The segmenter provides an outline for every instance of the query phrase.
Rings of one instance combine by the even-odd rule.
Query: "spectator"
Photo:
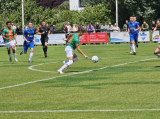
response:
[[[105,23],[105,21],[104,21],[102,26],[101,27],[102,32],[107,32],[108,27]]]
[[[16,29],[17,36],[18,35],[22,35],[22,30],[19,26],[19,24]]]
[[[25,24],[24,27],[24,31],[27,27],[28,28]]]
[[[126,20],[124,25],[123,26],[123,30],[126,31],[128,22],[128,20]]]
[[[38,33],[39,29],[40,27],[41,29],[41,25],[38,25],[40,26],[36,29],[36,33]]]
[[[108,26],[108,31],[111,32],[113,31],[113,26],[110,22]]]
[[[144,21],[141,28],[143,32],[144,31],[148,31],[149,29],[149,25],[145,22],[147,21]]]
[[[78,25],[77,24],[73,24],[73,27],[72,32],[76,33],[77,31],[78,33]]]
[[[45,24],[47,25],[45,26],[49,28],[50,31],[50,29],[49,24]]]
[[[93,24],[92,26],[90,22],[89,25],[88,24],[87,29],[88,33],[92,33],[94,30]]]
[[[120,28],[118,27],[116,23],[115,23],[113,28],[113,32],[120,32]]]
[[[82,28],[86,29],[86,25],[85,27],[84,23],[83,21],[81,27],[84,27]]]
[[[155,21],[152,21],[151,28],[152,32],[156,26],[156,25]]]
[[[70,33],[72,29],[72,27],[71,27],[69,22],[67,22],[66,28],[67,26],[68,33]]]
[[[16,30],[16,25],[15,27],[13,22],[12,24],[12,29]]]
[[[52,30],[51,28],[51,33],[54,33],[52,34],[58,33],[58,29],[54,24]]]
[[[95,32],[97,33],[101,31],[101,28],[98,22],[97,21],[95,28]]]
[[[68,30],[64,22],[62,29],[61,27],[61,32],[66,34],[66,39],[68,37],[68,33],[67,35],[68,31]]]

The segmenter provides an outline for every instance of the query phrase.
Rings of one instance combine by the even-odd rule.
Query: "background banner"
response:
[[[130,37],[128,33],[127,32],[125,36],[124,34],[126,33],[124,32],[111,32],[110,34],[111,42],[130,42]],[[141,42],[146,42],[150,41],[150,38],[149,31],[144,31],[146,32],[141,32],[143,33],[139,34],[138,41]]]
[[[159,37],[159,31],[154,31],[156,32],[152,33],[152,41],[159,41],[160,40]]]
[[[79,38],[80,43],[99,43],[108,42],[107,37],[107,33],[85,33],[84,35]]]

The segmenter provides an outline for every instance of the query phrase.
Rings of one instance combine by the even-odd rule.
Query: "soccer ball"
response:
[[[97,56],[93,56],[91,60],[92,60],[93,63],[97,63],[99,59]]]

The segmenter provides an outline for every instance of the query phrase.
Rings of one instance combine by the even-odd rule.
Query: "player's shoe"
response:
[[[138,45],[135,46],[138,48]]]
[[[63,72],[59,70],[58,71],[59,74],[63,74]]]
[[[17,62],[19,61],[15,58],[14,60]]]
[[[31,63],[32,63],[30,59],[28,62]]]
[[[21,55],[25,52],[23,51],[19,54]]]
[[[136,52],[134,52],[133,55],[136,55]]]
[[[63,65],[67,62],[63,61]],[[66,67],[65,69],[67,69]]]
[[[45,58],[47,58],[47,53],[45,51],[44,56],[45,54]]]
[[[9,61],[12,62],[12,58],[10,56]]]

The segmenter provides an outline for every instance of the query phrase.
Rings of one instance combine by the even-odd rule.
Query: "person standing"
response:
[[[69,22],[68,21],[66,26],[68,31],[68,35],[71,31],[72,29],[72,27],[71,27]]]
[[[88,24],[87,29],[88,33],[93,33],[94,29],[94,27],[90,22],[89,25]]]
[[[27,54],[28,47],[30,47],[31,51],[28,62],[31,63],[31,60],[33,56],[35,42],[34,38],[35,30],[33,27],[32,23],[30,20],[28,23],[28,28],[25,29],[23,35],[24,43],[23,47],[24,49],[20,54],[21,56],[24,52],[24,54]]]
[[[11,28],[11,22],[9,21],[6,22],[7,28],[4,29],[2,34],[3,36],[4,42],[6,46],[8,52],[10,63],[12,61],[11,52],[10,53],[10,48],[12,48],[14,59],[16,61],[18,61],[16,57],[15,48],[15,44],[17,44],[16,38],[15,37],[15,33],[14,29]],[[14,41],[15,39],[15,43]]]
[[[86,29],[86,27],[83,21],[81,27],[85,29]]]
[[[101,27],[102,32],[107,32],[108,27],[105,23],[105,21],[104,21],[102,26]]]
[[[113,28],[113,32],[120,32],[120,28],[118,27],[116,23],[115,23]]]
[[[130,50],[133,50],[134,54],[133,52],[133,55],[136,55],[135,44],[135,40],[137,37],[137,32],[140,28],[138,23],[136,22],[134,22],[134,17],[130,17],[130,22],[128,24],[128,32],[130,36]],[[132,53],[131,51],[130,53]]]
[[[128,22],[128,20],[126,20],[124,25],[123,26],[123,30],[126,31]]]
[[[50,28],[46,26],[46,22],[44,20],[42,23],[42,27],[39,28],[38,35],[41,35],[41,41],[44,53],[45,57],[47,57],[47,50],[48,40],[49,40],[48,36],[50,33]]]
[[[155,30],[156,25],[155,21],[152,21],[151,28],[151,32],[153,32],[154,28]]]
[[[142,29],[141,27],[142,31],[148,31],[149,30],[149,26],[146,22],[145,20],[142,25]]]
[[[67,35],[68,31],[68,30],[64,22],[62,29],[61,27],[61,31],[63,34],[64,32],[67,39],[68,35],[68,33]]]
[[[101,32],[101,28],[98,22],[97,21],[95,28],[95,32],[97,33]]]
[[[55,34],[58,33],[58,29],[54,24],[52,30],[51,28],[51,33]]]
[[[22,35],[22,30],[19,26],[19,24],[16,29],[17,36],[18,35]]]

